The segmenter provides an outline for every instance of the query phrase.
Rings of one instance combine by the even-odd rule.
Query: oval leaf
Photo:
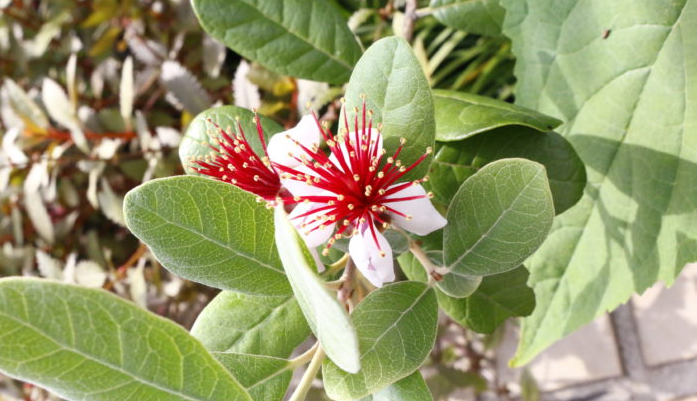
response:
[[[110,400],[119,401],[127,399],[156,400],[253,400],[246,392],[202,346],[178,325],[154,315],[105,291],[46,281],[22,278],[0,279],[0,370],[16,378],[38,384],[69,400]]]
[[[523,126],[544,132],[550,131],[560,125],[561,121],[527,108],[491,98],[467,93],[449,90],[434,90],[433,95],[435,107],[436,131],[436,140],[445,142],[461,140],[480,133],[500,127],[512,125]]]
[[[417,371],[412,374],[398,381],[378,392],[362,399],[359,401],[432,401],[433,398],[424,380],[419,371]]]
[[[545,166],[546,171],[554,201],[555,214],[560,214],[578,202],[582,196],[586,183],[586,173],[584,164],[572,146],[565,138],[554,132],[540,132],[534,129],[518,126],[509,126],[494,129],[485,135],[477,135],[461,141],[444,143],[438,149],[429,174],[430,180],[426,183],[435,195],[434,201],[447,207],[461,184],[470,176],[490,162],[505,158],[525,158],[539,163]]]
[[[292,378],[293,370],[293,366],[288,360],[284,359],[266,356],[234,353],[214,352],[213,356],[234,375],[247,390],[254,401],[282,401]]]
[[[361,48],[348,27],[346,18],[342,16],[341,11],[329,2],[321,1],[277,0],[193,0],[193,7],[204,29],[213,36],[244,57],[257,62],[281,74],[318,81],[340,84],[347,81],[352,68],[361,54]]]
[[[355,329],[344,307],[325,288],[323,283],[316,274],[307,248],[295,229],[291,224],[282,207],[275,207],[276,240],[279,254],[283,255],[282,261],[297,300],[313,332],[319,340],[328,357],[343,369],[352,372],[357,372],[360,368],[358,345]]]
[[[284,358],[289,357],[293,350],[308,337],[310,330],[295,299],[292,295],[278,297],[258,296],[228,291],[224,291],[206,306],[198,317],[190,333],[202,342],[205,347],[210,351],[265,355]]]
[[[416,57],[407,42],[398,37],[389,37],[375,42],[365,53],[358,62],[349,82],[346,94],[346,108],[349,112],[349,126],[353,127],[353,111],[355,107],[362,107],[363,94],[368,108],[374,111],[373,122],[383,124],[382,133],[387,156],[391,156],[400,144],[400,138],[405,138],[407,142],[399,157],[403,165],[409,166],[425,153],[427,148],[434,146],[435,126],[433,100],[429,84]],[[405,175],[405,179],[422,177],[428,170],[431,158],[428,158],[414,170]]]
[[[124,210],[127,226],[140,239],[149,246],[155,256],[167,269],[187,279],[215,287],[247,293],[269,295],[283,295],[291,292],[274,245],[272,213],[262,204],[256,202],[255,196],[229,184],[200,177],[172,177],[148,182],[130,191],[124,201]]]
[[[505,9],[499,5],[499,0],[431,0],[430,8],[435,18],[445,25],[471,33],[483,35],[497,35],[501,33],[501,29],[505,14]]]
[[[457,298],[451,297],[441,292],[437,292],[438,303],[442,310],[454,320],[461,325],[477,332],[491,334],[502,323],[510,317],[528,316],[532,312],[535,306],[535,299],[533,291],[526,284],[529,275],[524,266],[519,267],[504,273],[484,277],[476,291],[466,298]]]
[[[543,165],[522,159],[503,159],[487,165],[465,182],[455,196],[447,214],[448,224],[444,229],[444,262],[451,270],[437,285],[446,292],[457,283],[457,275],[489,275],[505,272],[518,266],[540,246],[550,229],[554,215],[553,202]]]
[[[332,399],[345,400],[354,400],[371,394],[411,374],[421,366],[429,354],[435,342],[437,323],[437,303],[434,291],[423,283],[408,281],[390,284],[371,293],[357,306],[352,315],[359,336],[361,369],[358,373],[347,373],[331,361],[325,361],[323,365],[323,377],[327,393]]]
[[[218,130],[211,122],[226,130],[230,127],[234,130],[237,124],[238,119],[246,138],[253,149],[259,156],[264,154],[263,148],[258,136],[256,125],[253,121],[254,115],[252,111],[240,107],[228,105],[209,109],[198,114],[192,121],[182,139],[179,149],[179,155],[186,173],[193,175],[200,174],[191,167],[191,159],[203,157],[211,152],[209,145],[214,145],[210,139],[218,137]],[[267,143],[270,136],[283,130],[283,127],[268,117],[259,115]]]

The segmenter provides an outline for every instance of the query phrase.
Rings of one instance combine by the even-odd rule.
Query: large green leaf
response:
[[[496,128],[514,125],[527,127],[544,132],[550,131],[560,125],[561,121],[527,108],[495,99],[468,93],[449,90],[434,90],[433,94],[435,110],[436,128],[436,140],[445,142],[452,141],[458,141]]]
[[[430,7],[436,19],[448,26],[468,32],[483,35],[496,35],[500,34],[502,24],[504,19],[505,11],[499,4],[499,0],[431,0]]]
[[[433,100],[429,84],[416,57],[407,42],[398,37],[388,37],[375,42],[362,56],[352,74],[345,97],[350,127],[353,127],[353,108],[362,106],[362,95],[365,95],[367,108],[374,111],[373,122],[383,124],[382,134],[385,139],[384,146],[387,151],[386,156],[391,156],[400,144],[400,138],[405,138],[407,142],[399,157],[404,166],[409,166],[426,152],[426,148],[434,146],[435,126]],[[428,158],[414,170],[406,175],[405,179],[422,177],[427,171],[431,158]]]
[[[579,204],[556,219],[552,233],[537,253],[526,264],[531,270],[530,282],[536,291],[537,306],[533,315],[523,321],[521,344],[513,363],[524,364],[549,345],[601,314],[618,306],[636,292],[640,293],[659,279],[670,285],[686,262],[697,260],[697,139],[697,16],[697,0],[619,0],[610,2],[603,0],[505,0],[501,2],[507,9],[505,31],[513,40],[514,51],[517,56],[516,73],[519,80],[516,96],[519,104],[559,117],[566,122],[560,132],[573,144],[588,168],[588,186]]]
[[[310,330],[293,295],[272,297],[238,293],[224,290],[199,315],[191,331],[192,335],[201,341],[209,351],[264,355],[283,358],[289,357],[293,350],[309,336]]]
[[[214,352],[213,356],[221,362],[239,381],[246,389],[254,401],[282,401],[292,378],[293,370],[293,365],[286,359],[257,355],[223,352]]]
[[[282,207],[275,208],[276,239],[279,254],[283,255],[282,261],[294,293],[311,329],[318,339],[327,356],[343,369],[352,372],[357,372],[360,368],[358,341],[354,327],[346,311],[333,295],[329,293],[313,268],[314,264],[303,241],[288,219]]]
[[[345,18],[332,2],[322,1],[282,0],[193,0],[192,4],[201,24],[206,31],[235,51],[248,59],[256,61],[281,74],[319,81],[340,84],[347,81],[354,65],[360,56],[361,48],[348,26]]]
[[[376,393],[361,399],[361,401],[425,401],[434,400],[419,371],[417,371],[412,374],[396,382],[382,390]]]
[[[421,366],[433,347],[436,335],[437,321],[437,303],[434,291],[423,283],[410,281],[391,284],[374,291],[359,304],[352,314],[359,337],[361,370],[357,373],[347,373],[331,361],[326,361],[323,365],[323,378],[327,393],[332,399],[351,400],[366,396],[391,384],[411,374]]]
[[[255,196],[229,184],[200,177],[172,177],[148,182],[129,192],[125,197],[124,208],[127,225],[134,235],[147,244],[158,259],[167,269],[185,278],[218,288],[265,295],[283,295],[291,292],[274,244],[272,214],[263,204],[256,202]]]
[[[461,141],[444,143],[439,147],[431,167],[430,180],[427,184],[435,195],[434,201],[447,207],[462,182],[485,165],[498,159],[519,157],[535,161],[545,166],[554,202],[555,213],[559,214],[571,207],[582,197],[586,182],[586,173],[583,163],[569,142],[558,134],[553,132],[542,132],[526,127],[510,126],[495,129],[484,135],[478,135]]]
[[[205,156],[211,152],[211,138],[218,137],[218,130],[213,123],[225,130],[230,129],[235,133],[238,121],[247,140],[257,154],[263,156],[263,148],[258,136],[256,125],[253,121],[254,115],[252,111],[232,105],[227,105],[206,110],[198,114],[190,123],[179,147],[179,155],[185,170],[188,174],[199,175],[191,166],[191,159]],[[270,118],[260,115],[259,116],[264,132],[266,143],[273,134],[283,131],[283,127]]]
[[[458,295],[450,289],[459,287],[457,275],[482,276],[505,272],[518,266],[539,247],[550,229],[554,215],[553,203],[543,165],[523,159],[503,159],[487,165],[466,181],[455,196],[447,214],[448,224],[444,229],[444,262],[451,270],[438,284],[439,288],[452,295]]]
[[[41,280],[21,278],[0,279],[0,371],[17,378],[40,385],[69,400],[110,400],[119,401],[128,399],[151,400],[253,400],[240,385],[200,344],[178,325],[154,315],[108,292]]]

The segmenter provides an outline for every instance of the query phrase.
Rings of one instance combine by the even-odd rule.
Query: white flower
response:
[[[280,173],[281,181],[291,195],[282,197],[284,204],[297,204],[290,217],[309,247],[313,248],[327,242],[329,247],[342,236],[350,236],[349,253],[356,266],[373,285],[380,287],[383,283],[393,281],[395,277],[391,247],[381,232],[393,225],[419,235],[425,235],[444,226],[447,222],[435,209],[429,200],[430,196],[420,184],[425,180],[402,181],[402,177],[425,159],[432,150],[427,149],[425,154],[410,166],[403,166],[398,159],[402,146],[382,164],[384,151],[380,132],[369,122],[350,133],[346,125],[344,134],[335,136],[321,127],[314,116],[305,116],[295,128],[273,137],[269,143],[268,152],[274,167]],[[328,156],[317,147],[320,135],[324,138],[332,153]]]

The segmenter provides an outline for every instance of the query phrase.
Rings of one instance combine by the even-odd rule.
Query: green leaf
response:
[[[347,373],[331,361],[325,361],[323,365],[323,376],[326,392],[332,399],[351,400],[366,396],[391,384],[413,373],[422,365],[433,347],[436,335],[437,321],[437,303],[434,291],[423,283],[408,281],[390,284],[371,293],[357,306],[352,315],[359,338],[361,370],[357,373]]]
[[[325,1],[275,0],[192,0],[193,8],[203,28],[210,34],[244,57],[257,62],[281,74],[318,81],[340,84],[347,81],[353,67],[361,54],[361,47],[348,27],[346,19],[335,5]]]
[[[229,291],[224,291],[208,304],[198,317],[190,332],[210,351],[265,355],[283,358],[289,357],[293,350],[308,337],[310,330],[293,295],[271,297],[245,294]]]
[[[218,288],[247,293],[269,295],[285,295],[291,292],[274,245],[272,213],[262,204],[256,202],[254,196],[232,185],[206,178],[181,176],[150,181],[130,191],[125,197],[124,208],[127,225],[134,235],[147,244],[160,262],[170,271],[185,278]]]
[[[180,158],[187,174],[199,175],[191,166],[190,161],[194,158],[202,157],[211,153],[211,137],[218,137],[218,130],[211,122],[226,130],[230,127],[235,130],[238,119],[247,140],[258,155],[264,155],[263,148],[258,136],[256,125],[253,121],[254,115],[252,111],[235,106],[222,106],[203,111],[192,120],[180,144],[179,153]],[[260,121],[264,130],[265,138],[268,144],[268,138],[273,134],[283,131],[283,127],[268,117],[259,115]]]
[[[364,54],[358,62],[349,82],[346,94],[346,108],[349,112],[349,126],[353,128],[353,108],[362,106],[364,94],[367,108],[374,111],[373,120],[375,124],[382,123],[383,146],[387,151],[386,156],[391,156],[399,146],[401,138],[405,138],[407,142],[399,157],[403,165],[409,166],[425,153],[427,148],[434,146],[435,126],[433,100],[428,82],[415,55],[406,41],[396,37],[388,37],[375,42]],[[428,170],[431,158],[429,157],[416,168],[405,176],[405,180],[423,177]],[[344,114],[342,109],[341,122]]]
[[[417,371],[412,374],[396,382],[382,390],[376,393],[361,399],[360,401],[425,401],[434,400],[419,371]]]
[[[526,316],[531,314],[535,306],[535,297],[532,289],[527,286],[528,272],[525,267],[521,266],[507,272],[484,277],[477,289],[468,298],[458,298],[450,297],[441,292],[437,293],[438,302],[443,311],[461,325],[477,332],[491,334],[502,323],[510,317]]]
[[[523,266],[519,267],[504,273],[482,277],[463,277],[461,285],[466,285],[469,278],[469,287],[462,290],[460,297],[453,297],[439,290],[435,290],[440,308],[454,320],[463,326],[481,333],[491,333],[509,317],[527,316],[531,314],[535,305],[535,298],[532,289],[527,286],[528,272]],[[424,268],[412,254],[403,254],[398,259],[400,265],[409,279],[426,282],[427,278]],[[426,251],[430,255],[439,251]]]
[[[499,100],[473,94],[449,90],[434,90],[433,95],[435,108],[436,130],[436,140],[445,142],[461,140],[493,129],[512,125],[527,127],[544,132],[550,131],[560,125],[561,121],[527,108]]]
[[[458,287],[457,275],[482,276],[505,272],[518,266],[539,247],[550,229],[554,215],[553,203],[543,165],[522,159],[504,159],[489,164],[467,180],[456,194],[447,214],[448,224],[444,229],[444,262],[451,270],[438,284],[439,288],[449,293]]]
[[[440,295],[446,295],[457,298],[461,298],[468,297],[475,292],[482,282],[482,276],[474,276],[463,275],[455,276],[448,289],[450,291],[446,294],[439,289],[436,292]],[[412,254],[405,254],[399,256],[398,260],[401,267],[408,279],[428,283],[428,276],[424,267],[416,257]],[[439,250],[426,250],[425,254],[435,266],[442,266],[443,255],[443,251]]]
[[[430,8],[435,18],[445,25],[471,33],[490,36],[499,35],[501,32],[501,27],[504,19],[505,11],[499,4],[499,0],[431,0]]]
[[[276,239],[279,254],[283,255],[282,261],[295,296],[310,327],[315,335],[319,340],[328,357],[343,369],[352,372],[358,371],[361,366],[359,359],[358,341],[354,327],[344,307],[325,289],[324,284],[317,275],[312,258],[308,255],[307,248],[295,229],[288,219],[282,207],[276,207],[275,211]]]
[[[69,400],[123,400],[127,399],[156,400],[253,400],[242,387],[200,344],[178,325],[154,315],[108,292],[53,282],[23,278],[7,278],[0,281],[0,371],[19,379],[37,384]]]
[[[536,292],[537,304],[535,312],[524,320],[521,342],[513,364],[524,364],[545,348],[593,319],[625,302],[635,293],[641,293],[659,279],[669,285],[687,262],[697,261],[697,187],[694,179],[697,175],[697,66],[694,62],[697,46],[697,0],[620,1],[588,0],[505,0],[501,2],[507,9],[505,31],[513,40],[518,82],[516,97],[519,104],[559,117],[566,122],[560,131],[574,146],[588,168],[588,187],[578,204],[558,218],[549,237],[540,249],[526,264],[531,271],[530,283]]]
[[[233,374],[246,389],[254,401],[282,401],[290,383],[293,371],[293,367],[289,360],[267,356],[220,352],[214,352],[213,356],[225,366],[231,374]]]
[[[586,184],[586,173],[583,163],[569,142],[558,134],[553,132],[540,132],[530,128],[515,126],[496,128],[485,135],[477,135],[462,141],[445,143],[437,151],[429,175],[430,179],[426,184],[435,195],[434,201],[445,207],[449,205],[457,189],[466,179],[488,163],[499,159],[519,157],[535,161],[545,166],[554,202],[555,213],[560,214],[575,204],[581,197]]]

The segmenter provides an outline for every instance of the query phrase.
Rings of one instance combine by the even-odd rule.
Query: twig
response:
[[[356,274],[355,265],[352,259],[349,258],[346,263],[345,269],[343,274],[341,278],[342,284],[338,291],[337,295],[338,301],[347,306],[347,311],[351,309],[348,303],[350,299],[353,294],[354,288],[354,283]]]
[[[406,3],[405,12],[404,29],[403,31],[404,39],[410,43],[413,37],[414,25],[417,18],[418,20],[417,9],[417,0],[407,0]]]
[[[313,358],[319,347],[319,342],[316,342],[312,347],[302,354],[290,360],[290,367],[295,368],[303,365],[309,362]]]
[[[429,284],[436,282],[441,281],[444,274],[448,272],[448,269],[434,265],[416,241],[410,241],[410,245],[409,248],[411,252],[419,261],[425,269],[429,277]]]
[[[324,351],[318,342],[312,359],[307,369],[303,375],[298,385],[291,396],[288,401],[301,401],[305,400],[306,396],[312,385],[312,383],[316,376],[320,368],[325,357]]]

